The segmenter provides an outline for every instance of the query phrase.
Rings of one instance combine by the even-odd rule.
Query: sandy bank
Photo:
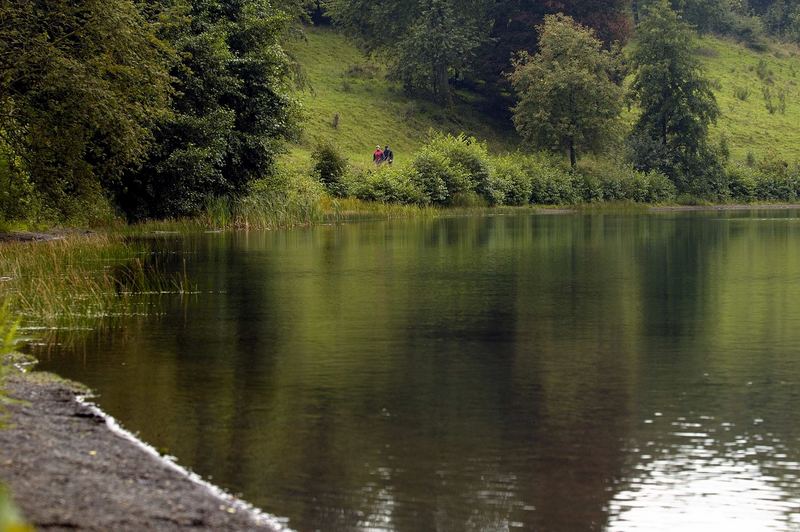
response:
[[[212,530],[217,531],[280,530],[281,522],[207,484],[173,463],[159,457],[156,452],[120,429],[114,420],[81,399],[87,390],[48,374],[15,372],[6,379],[5,388],[13,402],[6,406],[6,428],[0,431],[0,478],[12,491],[16,503],[27,520],[39,530],[113,530],[117,531],[166,530]]]

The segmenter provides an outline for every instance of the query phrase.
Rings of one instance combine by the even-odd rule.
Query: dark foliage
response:
[[[343,181],[348,169],[348,161],[336,146],[332,142],[323,141],[316,146],[312,154],[313,168],[313,174],[323,185],[328,192],[334,196],[341,197],[346,195],[346,188]]]
[[[279,42],[292,21],[292,15],[276,8],[266,0],[241,0],[234,2],[204,0],[170,5],[170,9],[160,15],[169,22],[162,25],[161,36],[175,47],[182,61],[173,70],[177,95],[173,103],[174,116],[160,122],[155,132],[155,148],[139,171],[128,174],[123,186],[117,192],[119,203],[130,218],[180,216],[198,213],[212,197],[242,195],[253,180],[271,173],[277,156],[295,124],[296,106],[290,94],[291,65]]]

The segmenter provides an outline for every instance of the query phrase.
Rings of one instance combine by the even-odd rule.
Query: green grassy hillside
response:
[[[715,91],[722,114],[713,134],[718,138],[723,133],[727,136],[733,159],[743,159],[749,151],[757,157],[773,152],[785,160],[800,160],[800,51],[795,47],[773,43],[768,52],[756,52],[732,41],[709,37],[701,38],[699,52],[709,77],[716,84]],[[769,89],[773,112],[769,112],[764,92]],[[782,93],[784,105],[780,105]]]
[[[307,160],[311,149],[317,139],[325,138],[333,140],[353,162],[370,162],[372,152],[377,144],[391,145],[398,161],[409,154],[423,143],[429,129],[458,133],[463,132],[485,140],[493,151],[504,151],[517,148],[519,141],[509,121],[498,121],[480,110],[482,101],[474,93],[458,92],[454,109],[444,110],[427,101],[406,96],[399,85],[385,80],[385,70],[380,63],[366,57],[345,37],[328,28],[308,28],[306,32],[306,40],[293,42],[288,47],[291,54],[301,65],[310,86],[300,93],[306,115],[301,142],[293,147],[290,157],[296,160]],[[339,113],[338,129],[333,127],[334,116]]]
[[[399,160],[423,144],[429,129],[473,135],[486,141],[493,152],[503,152],[515,149],[521,144],[510,121],[499,120],[481,111],[482,101],[477,95],[462,91],[458,92],[454,109],[445,110],[423,99],[412,98],[404,94],[400,86],[385,79],[385,70],[375,59],[367,58],[344,36],[328,28],[308,28],[305,40],[289,44],[290,52],[301,65],[309,85],[300,94],[306,114],[301,141],[292,147],[290,160],[307,161],[315,140],[325,138],[335,141],[351,161],[369,163],[375,144],[391,144]],[[709,77],[713,82],[723,116],[712,133],[718,139],[725,134],[734,160],[743,160],[750,151],[757,157],[772,153],[788,160],[800,160],[800,51],[795,47],[772,43],[768,52],[756,52],[730,40],[707,36],[700,39],[698,52]],[[768,110],[765,89],[769,91],[773,113]],[[334,116],[339,113],[338,129],[333,127]],[[628,113],[627,121],[635,118]]]

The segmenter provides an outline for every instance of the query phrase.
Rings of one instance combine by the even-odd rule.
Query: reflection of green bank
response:
[[[80,350],[56,348],[42,354],[44,368],[87,384],[99,392],[101,406],[141,437],[199,473],[272,513],[288,516],[297,529],[379,527],[423,529],[435,522],[443,529],[500,529],[504,523],[521,523],[526,529],[585,530],[634,519],[624,495],[653,505],[659,478],[694,481],[713,471],[723,495],[737,485],[730,467],[746,462],[753,490],[739,495],[777,520],[787,518],[776,505],[758,498],[778,491],[791,503],[800,500],[800,483],[788,476],[800,456],[794,382],[800,381],[799,328],[800,225],[797,211],[641,214],[580,213],[561,216],[496,216],[410,219],[280,231],[181,236],[170,241],[173,250],[188,256],[187,273],[201,294],[188,299],[167,295],[161,315],[128,320],[121,332],[97,331]]]

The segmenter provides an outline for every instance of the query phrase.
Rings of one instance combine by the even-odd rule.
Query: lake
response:
[[[132,316],[119,327],[99,330],[79,346],[38,349],[43,368],[86,384],[98,392],[97,404],[146,441],[198,473],[302,530],[704,530],[784,530],[800,527],[800,214],[787,210],[640,214],[516,215],[371,222],[290,230],[177,236],[163,241],[175,258],[168,267],[186,270],[199,293],[189,296],[164,296],[156,316]]]

